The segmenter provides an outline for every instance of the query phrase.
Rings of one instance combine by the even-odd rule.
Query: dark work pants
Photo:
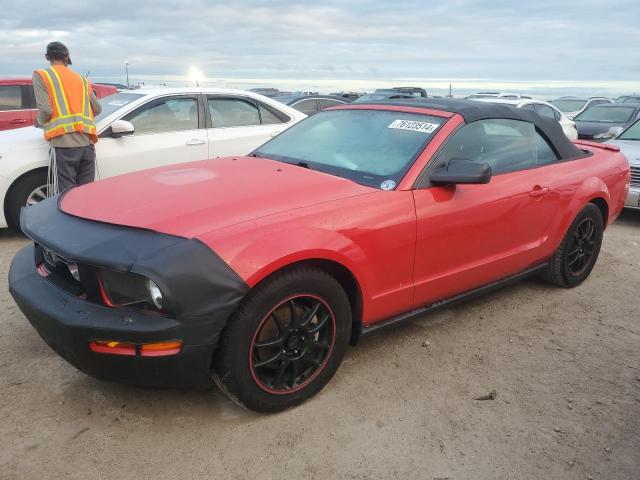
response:
[[[88,183],[93,182],[95,178],[95,146],[92,144],[87,146],[67,148],[57,147],[55,149],[58,183],[58,191],[62,192],[71,187]]]

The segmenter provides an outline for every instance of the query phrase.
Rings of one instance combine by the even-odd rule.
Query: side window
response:
[[[198,107],[196,98],[190,97],[180,97],[178,98],[169,98],[159,102],[153,102],[143,106],[123,118],[132,123],[135,128],[135,135],[141,134],[158,133],[198,129]]]
[[[225,98],[208,98],[208,106],[211,117],[213,128],[221,128],[260,125],[260,114],[257,106],[252,102],[243,99]]]
[[[345,103],[336,100],[326,99],[319,99],[319,106],[320,110],[324,110],[326,108],[342,105]]]
[[[542,165],[555,162],[559,159],[554,151],[549,145],[542,135],[540,135],[537,131],[533,131],[535,135],[536,165]]]
[[[36,109],[37,107],[35,96],[34,89],[32,85],[24,85],[23,88],[23,107],[30,109]]]
[[[316,99],[308,99],[297,102],[291,106],[297,110],[309,116],[314,114],[318,112]]]
[[[447,142],[436,159],[436,165],[445,165],[453,158],[463,159],[486,162],[491,166],[493,174],[506,173],[531,168],[536,165],[538,157],[538,135],[533,124],[525,121],[501,119],[488,119],[474,122],[466,125],[457,131]],[[548,149],[551,150],[544,140],[540,137]],[[540,145],[540,151],[544,152],[544,147]]]
[[[22,87],[18,85],[9,85],[7,86],[0,86],[0,111],[18,110],[22,109]]]
[[[262,124],[278,124],[283,123],[283,120],[277,116],[264,106],[259,104],[260,117]]]
[[[556,119],[554,110],[550,107],[546,105],[540,104],[536,104],[535,106],[535,110],[539,115],[547,117],[554,119]]]

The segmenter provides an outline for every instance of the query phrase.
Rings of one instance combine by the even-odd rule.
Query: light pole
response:
[[[127,88],[130,88],[129,82],[128,67],[129,63],[128,60],[125,60],[125,66],[126,76]]]

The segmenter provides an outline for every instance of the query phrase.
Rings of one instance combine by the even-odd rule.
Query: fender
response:
[[[574,219],[586,204],[597,198],[604,200],[611,213],[610,204],[610,192],[605,182],[600,177],[589,177],[576,190],[563,218],[558,229],[556,229],[557,237],[554,242],[554,251],[559,247],[561,242]],[[609,222],[609,219],[603,219],[605,229]]]
[[[275,232],[271,231],[266,235],[262,235],[258,237],[247,237],[247,242],[230,258],[224,258],[235,271],[244,279],[248,286],[252,288],[274,272],[298,262],[308,260],[328,260],[339,264],[349,271],[353,276],[360,288],[363,298],[369,298],[372,281],[372,274],[367,267],[371,261],[361,247],[350,238],[339,232],[329,230],[311,226],[301,226]]]

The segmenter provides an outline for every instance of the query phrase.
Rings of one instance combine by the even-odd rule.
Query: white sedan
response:
[[[480,101],[501,104],[505,104],[520,108],[534,111],[540,115],[552,118],[559,122],[566,136],[572,140],[576,140],[578,137],[577,129],[574,121],[556,107],[549,103],[540,100],[528,99],[517,99],[491,98],[475,98],[474,101]]]
[[[248,154],[268,140],[306,117],[303,113],[259,94],[245,91],[207,88],[164,88],[162,89],[126,91],[107,97],[101,102],[103,111],[95,120],[99,138],[96,148],[96,178],[101,179],[128,172],[169,164],[186,162],[224,156]],[[4,207],[0,212],[0,229],[10,224],[18,225],[21,206],[37,203],[45,197],[49,159],[49,147],[40,128],[33,127],[0,132],[0,198]]]

